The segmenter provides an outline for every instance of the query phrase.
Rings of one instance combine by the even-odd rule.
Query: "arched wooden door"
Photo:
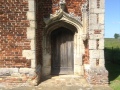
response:
[[[73,32],[72,32],[69,30],[65,28],[62,27],[58,29],[53,31],[51,34],[51,48],[52,58],[51,63],[52,61],[51,66],[51,74],[73,74],[73,64],[74,66],[73,61],[73,36],[74,36]]]

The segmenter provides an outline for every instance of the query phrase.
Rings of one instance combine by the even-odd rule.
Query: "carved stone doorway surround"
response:
[[[82,56],[84,53],[84,45],[83,41],[82,36],[84,32],[83,31],[83,27],[81,23],[81,18],[76,16],[75,17],[73,13],[71,14],[69,14],[63,11],[62,7],[61,9],[54,14],[51,14],[49,18],[44,18],[44,20],[46,24],[45,31],[44,29],[43,36],[43,61],[42,72],[42,76],[52,75],[51,74],[51,39],[50,35],[51,37],[51,32],[57,29],[62,27],[66,28],[70,30],[74,33],[74,41],[73,39],[74,46],[73,44],[74,48],[74,66],[73,64],[74,68],[74,74],[81,75],[85,74],[84,73],[83,65]]]

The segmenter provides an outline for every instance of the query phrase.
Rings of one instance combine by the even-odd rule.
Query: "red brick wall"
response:
[[[84,42],[85,50],[85,54],[83,56],[83,64],[89,64],[89,49],[88,40],[85,40]]]
[[[36,45],[37,46],[36,49],[37,54],[36,55],[38,65],[40,62],[42,65],[42,42],[41,44],[42,40],[42,37],[45,25],[44,21],[43,20],[44,16],[46,18],[50,16],[50,14],[55,13],[55,11],[59,9],[59,1],[61,0],[43,0],[45,1],[41,0],[36,0],[37,7],[36,12],[37,27],[36,34],[36,38],[37,36],[36,41],[37,42]],[[85,0],[66,0],[66,9],[68,13],[75,13],[75,15],[80,16],[82,16],[81,8],[83,3],[85,3]]]
[[[22,51],[25,50],[30,50],[30,40],[27,39],[27,33],[26,35],[27,29],[28,26],[29,28],[29,22],[27,19],[26,12],[27,14],[28,8],[28,2],[24,0],[0,0],[0,38],[0,67],[30,67],[31,62],[24,57],[22,55]],[[42,63],[42,38],[43,32],[45,25],[44,20],[43,22],[43,17],[47,17],[52,13],[59,9],[59,0],[43,0],[45,1],[40,0],[36,0],[36,8],[37,6],[36,13],[37,11],[36,16],[37,23],[36,38],[36,56],[38,64],[41,63]],[[80,9],[85,0],[66,0],[66,5],[68,13],[72,12],[79,16],[81,16],[81,9]]]
[[[30,48],[30,42],[31,41],[27,40],[27,36],[26,31],[27,33],[27,27],[29,27],[29,20],[28,22],[26,14],[28,10],[28,2],[24,0],[0,0],[0,68],[4,68],[4,67],[8,68],[15,67],[30,67],[31,65],[31,61],[26,59],[25,57],[22,57],[22,51],[25,50],[29,50]]]
[[[82,6],[82,4],[86,2],[86,0],[66,0],[66,7],[69,14],[70,12],[75,14],[76,15],[81,16],[82,14],[81,10]],[[53,8],[52,9],[53,13],[56,12],[54,11],[59,9],[58,5],[60,0],[53,0],[52,3],[53,3],[52,6]]]

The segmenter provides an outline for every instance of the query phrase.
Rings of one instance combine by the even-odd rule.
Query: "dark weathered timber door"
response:
[[[73,38],[74,34],[69,30],[65,28],[60,28],[56,30],[51,33],[51,43],[52,63],[51,68],[52,66],[51,70],[51,73],[54,74],[73,74]]]

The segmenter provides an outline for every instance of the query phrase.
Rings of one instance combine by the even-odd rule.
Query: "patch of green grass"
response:
[[[114,90],[120,90],[120,81],[116,80],[112,81],[111,82],[110,87]]]
[[[107,70],[108,70],[109,74],[108,79],[109,77],[110,87],[114,90],[120,90],[120,39],[106,38],[105,39],[105,61],[106,61],[105,65]]]
[[[120,90],[120,65],[111,63],[112,62],[106,62],[106,66],[105,64],[107,71],[108,69],[109,74],[108,78],[109,76],[110,86],[113,90]]]
[[[113,48],[111,47],[116,48],[120,48],[120,39],[109,38],[105,38],[105,48]]]

